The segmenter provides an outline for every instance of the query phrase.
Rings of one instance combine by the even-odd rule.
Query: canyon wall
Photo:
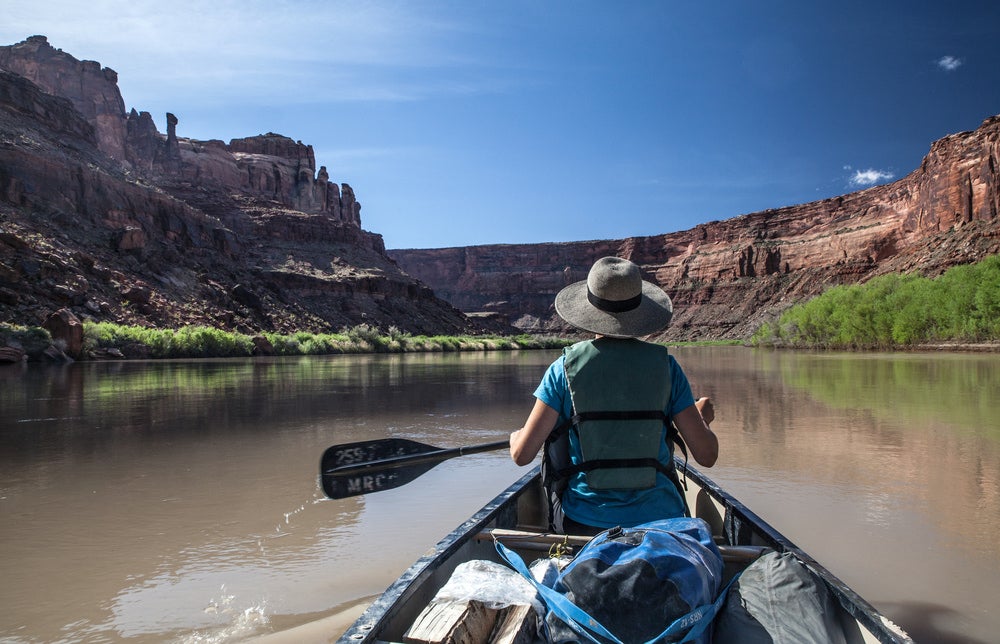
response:
[[[862,282],[882,273],[904,271],[929,275],[1000,252],[998,178],[1000,163],[1000,116],[987,119],[977,131],[954,134],[934,143],[920,167],[895,183],[808,204],[754,213],[669,234],[616,240],[386,251],[381,235],[362,229],[360,202],[349,184],[332,180],[325,166],[317,166],[312,147],[275,132],[224,141],[182,138],[182,120],[167,113],[167,133],[159,133],[149,112],[125,109],[114,71],[55,49],[40,35],[0,49],[0,322],[39,324],[54,310],[66,308],[79,317],[158,327],[204,324],[242,331],[328,331],[362,323],[420,333],[514,331],[505,320],[528,332],[568,332],[551,305],[559,288],[584,278],[591,263],[605,254],[631,258],[675,300],[675,319],[662,339],[743,338],[787,307],[836,284]]]
[[[332,181],[326,168],[316,164],[312,147],[273,132],[229,141],[201,141],[178,136],[179,118],[167,113],[167,133],[160,134],[149,112],[126,111],[114,71],[54,49],[43,36],[34,36],[18,44],[0,47],[0,322],[37,326],[54,310],[66,309],[81,318],[156,327],[207,325],[246,332],[334,331],[361,323],[419,333],[473,333],[486,330],[481,318],[470,319],[404,272],[386,255],[382,237],[361,228],[361,206],[349,184]]]
[[[133,110],[127,113],[118,85],[116,72],[93,61],[81,61],[49,44],[45,36],[33,36],[16,45],[0,47],[0,68],[28,80],[47,94],[67,99],[83,119],[94,126],[94,142],[101,152],[136,171],[170,176],[178,183],[203,184],[226,190],[237,190],[272,199],[298,211],[331,213],[333,219],[360,226],[360,208],[349,186],[331,183],[325,166],[317,171],[312,147],[274,133],[232,140],[228,145],[219,140],[201,141],[176,137],[177,117],[167,113],[167,136],[159,134],[150,113]]]
[[[554,313],[554,294],[567,284],[584,279],[591,264],[602,256],[614,255],[631,259],[642,266],[646,278],[659,284],[675,301],[674,320],[661,339],[745,338],[789,306],[839,284],[858,283],[888,272],[918,272],[932,277],[957,264],[970,263],[1000,251],[1000,116],[993,116],[974,131],[951,135],[934,143],[918,169],[894,183],[812,203],[764,211],[700,225],[685,231],[648,237],[550,244],[490,245],[455,248],[389,250],[389,254],[405,270],[463,311],[488,311],[502,315],[519,328],[533,332],[570,332]]]

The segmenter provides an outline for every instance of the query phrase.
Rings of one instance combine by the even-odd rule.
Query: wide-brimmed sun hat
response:
[[[620,338],[645,336],[667,327],[672,317],[672,303],[668,295],[659,287],[642,279],[639,267],[631,261],[616,257],[606,257],[597,261],[589,271],[587,280],[574,283],[562,289],[557,295],[555,301],[556,312],[565,321],[578,329],[606,336]]]

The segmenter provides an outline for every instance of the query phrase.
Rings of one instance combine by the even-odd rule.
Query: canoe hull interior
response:
[[[401,642],[405,632],[461,563],[476,559],[500,561],[492,538],[484,538],[483,533],[495,530],[523,533],[546,533],[548,524],[546,502],[537,468],[516,482],[448,535],[400,576],[361,616],[340,638],[339,642]],[[753,557],[745,554],[763,547],[793,554],[824,581],[841,609],[838,616],[851,643],[872,642],[892,643],[912,641],[856,593],[782,535],[698,471],[688,467],[687,494],[692,513],[708,522],[725,557],[727,578],[745,567]],[[539,558],[538,541],[515,539],[503,542],[528,561]]]

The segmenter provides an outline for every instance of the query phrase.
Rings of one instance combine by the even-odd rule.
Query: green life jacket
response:
[[[579,449],[577,463],[559,472],[560,478],[584,471],[588,487],[597,490],[637,490],[655,487],[657,472],[662,472],[673,480],[678,479],[672,462],[664,465],[658,458],[665,426],[670,439],[680,441],[664,410],[669,409],[671,388],[669,356],[665,347],[632,339],[601,338],[593,341],[578,343],[565,350],[565,370],[573,407],[573,415],[568,424],[577,433]]]

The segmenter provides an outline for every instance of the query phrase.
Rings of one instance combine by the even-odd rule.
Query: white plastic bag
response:
[[[475,600],[481,602],[489,608],[498,609],[513,605],[524,604],[531,605],[537,615],[544,615],[544,609],[533,586],[515,571],[504,565],[486,560],[472,560],[458,565],[449,580],[435,595],[435,601],[460,601]]]

